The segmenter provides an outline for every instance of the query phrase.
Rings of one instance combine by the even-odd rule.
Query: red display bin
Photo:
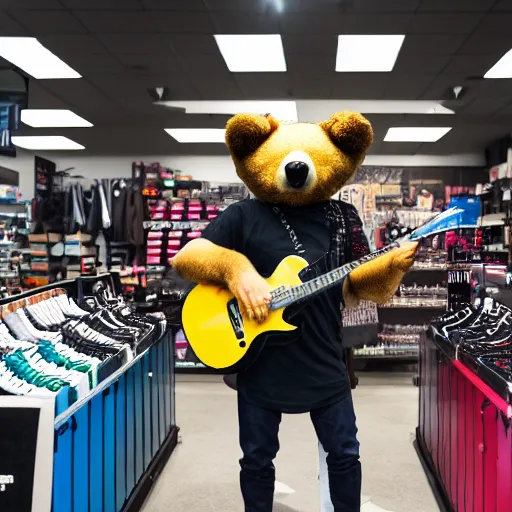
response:
[[[461,512],[512,512],[512,406],[460,361],[456,360],[451,349],[426,335],[420,342],[420,382],[419,425],[417,429],[415,446],[441,510]]]

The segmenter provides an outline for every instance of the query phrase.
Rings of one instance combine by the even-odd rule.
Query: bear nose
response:
[[[285,165],[285,172],[288,182],[292,188],[296,188],[297,189],[303,187],[306,182],[309,172],[309,168],[307,164],[303,162],[299,161],[293,161]]]

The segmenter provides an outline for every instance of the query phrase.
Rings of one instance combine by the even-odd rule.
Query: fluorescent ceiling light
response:
[[[49,127],[93,127],[91,123],[69,110],[62,109],[26,109],[21,111],[21,121],[25,124],[34,128]]]
[[[12,143],[16,146],[31,150],[82,150],[86,148],[64,136],[12,136]]]
[[[32,76],[37,79],[50,79],[81,78],[81,75],[69,66],[46,48],[36,38],[22,37],[0,37],[0,56],[13,64]]]
[[[436,101],[417,100],[411,101],[389,100],[373,100],[336,99],[332,100],[297,100],[297,106],[298,116],[301,122],[317,122],[330,117],[332,113],[345,110],[349,110],[366,114],[425,114],[432,115],[437,114],[444,115],[449,114],[453,115],[454,111],[447,108]]]
[[[214,35],[216,42],[229,70],[233,72],[284,72],[287,70],[281,36],[276,34],[250,35],[245,34],[241,35]]]
[[[388,131],[383,141],[392,142],[436,142],[449,132],[453,128],[449,127],[391,127]]]
[[[198,129],[194,128],[187,128],[185,129],[165,129],[166,132],[174,138],[177,142],[184,143],[225,143],[225,129],[206,129],[202,128]]]
[[[484,78],[494,79],[503,78],[512,78],[512,48],[504,55],[498,61],[494,66],[490,68],[484,76]]]
[[[387,72],[392,71],[402,44],[406,35],[339,35],[336,62],[336,72]]]
[[[297,113],[297,106],[295,101],[250,101],[171,101],[157,102],[158,105],[173,107],[183,108],[187,114],[215,114],[232,115],[240,113],[271,114],[279,120],[297,122],[298,118]]]

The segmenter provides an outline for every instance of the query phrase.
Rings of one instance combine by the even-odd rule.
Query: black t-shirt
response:
[[[249,368],[238,375],[238,389],[244,399],[259,406],[290,413],[299,413],[338,402],[351,391],[342,350],[340,304],[342,299],[341,286],[337,286],[309,300],[294,319],[300,327],[300,336],[292,343],[267,343],[256,360]],[[293,243],[287,230],[271,206],[258,200],[246,200],[230,206],[204,230],[203,237],[218,245],[244,254],[263,277],[270,276],[282,259],[295,253]],[[305,250],[304,257],[310,264],[322,257],[330,247],[330,230],[325,211],[326,203],[308,206],[294,207],[279,205],[280,209]]]

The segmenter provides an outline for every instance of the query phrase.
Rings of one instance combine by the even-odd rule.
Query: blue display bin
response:
[[[158,342],[126,364],[96,387],[89,396],[74,404],[55,419],[53,498],[53,512],[115,512],[139,510],[152,485],[177,443],[177,429],[175,420],[174,373],[174,355],[172,335],[168,332]]]

